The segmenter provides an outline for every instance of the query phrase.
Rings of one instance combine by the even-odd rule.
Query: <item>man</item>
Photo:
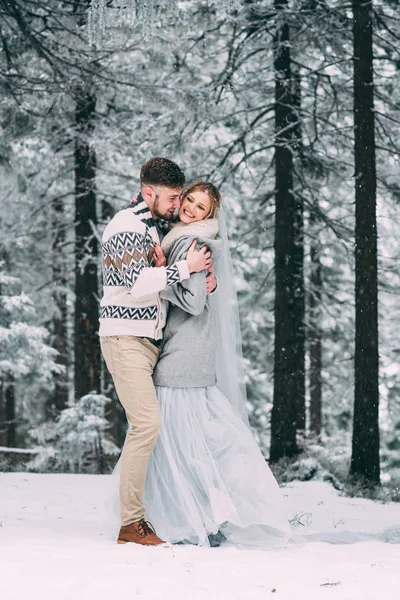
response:
[[[196,252],[194,242],[188,253],[187,258],[167,267],[154,267],[154,255],[160,241],[156,223],[158,219],[171,220],[180,202],[180,196],[185,180],[183,172],[173,161],[163,158],[153,158],[143,165],[140,175],[141,192],[138,197],[136,203],[116,214],[105,229],[102,241],[104,294],[101,303],[99,334],[103,356],[113,379],[118,397],[125,410],[129,428],[122,454],[120,484],[121,526],[118,538],[119,543],[133,542],[146,545],[156,545],[164,543],[146,521],[143,503],[143,493],[148,462],[159,432],[159,410],[152,375],[159,353],[159,347],[166,318],[166,306],[158,293],[167,287],[190,277],[190,274],[210,268],[212,255],[205,247]],[[214,287],[215,281],[212,273],[209,277],[208,288]]]

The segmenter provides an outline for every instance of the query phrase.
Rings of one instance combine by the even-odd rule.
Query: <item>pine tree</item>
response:
[[[51,384],[54,376],[62,372],[62,367],[55,363],[57,353],[45,343],[49,333],[45,328],[34,326],[30,322],[35,312],[34,305],[31,299],[23,292],[20,280],[6,274],[4,258],[5,253],[3,248],[2,254],[0,282],[0,445],[9,446],[14,446],[17,440],[15,383],[24,381],[27,386],[32,380],[41,381],[47,384]]]
[[[93,393],[85,396],[69,408],[62,411],[54,424],[45,423],[34,430],[33,436],[39,445],[38,453],[30,463],[29,468],[35,471],[44,472],[48,471],[84,473],[106,473],[110,471],[120,450],[108,437],[109,424],[105,417],[105,412],[110,399],[100,394]]]

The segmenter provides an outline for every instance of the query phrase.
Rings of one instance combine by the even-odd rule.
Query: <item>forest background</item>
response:
[[[151,156],[167,156],[180,164],[189,178],[208,178],[221,187],[229,228],[240,310],[250,421],[259,444],[280,480],[323,478],[352,494],[384,484],[377,494],[400,498],[400,377],[397,326],[400,316],[399,244],[400,18],[397,1],[285,0],[156,1],[0,0],[0,77],[2,92],[0,107],[0,469],[64,472],[110,472],[124,441],[125,421],[109,376],[101,359],[97,333],[101,278],[101,233],[107,221],[137,193],[140,166]]]

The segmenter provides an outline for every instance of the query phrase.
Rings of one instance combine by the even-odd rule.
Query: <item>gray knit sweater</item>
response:
[[[210,305],[206,290],[206,271],[191,274],[190,278],[175,285],[161,292],[162,297],[169,302],[167,322],[164,332],[161,353],[153,375],[155,385],[170,387],[202,387],[214,385],[216,381],[215,366],[215,352],[216,340],[210,312]],[[162,247],[167,257],[167,264],[171,264],[186,257],[190,245],[195,238],[201,246],[205,244],[212,250],[214,261],[218,253],[221,242],[216,238],[218,233],[218,219],[208,219],[188,225],[179,223],[163,238]]]

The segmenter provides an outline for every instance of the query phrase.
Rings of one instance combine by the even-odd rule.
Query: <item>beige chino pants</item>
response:
[[[120,491],[121,525],[128,525],[145,517],[145,510],[143,504],[143,495],[148,463],[160,429],[160,418],[158,404],[152,377],[153,370],[159,355],[159,349],[146,339],[133,336],[111,336],[100,338],[102,353],[108,369],[112,376],[118,397],[125,411],[129,426],[121,460]]]

